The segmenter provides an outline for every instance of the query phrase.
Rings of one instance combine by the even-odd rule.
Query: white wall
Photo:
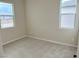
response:
[[[78,19],[77,23],[78,27],[77,37],[78,41],[77,40],[78,45],[77,48],[78,46],[77,51],[77,56],[79,59],[79,0],[77,2],[78,6],[77,4],[77,21]]]
[[[0,32],[2,36],[2,40],[4,44],[9,41],[12,41],[13,39],[21,37],[25,35],[26,34],[25,25],[24,12],[24,0],[2,0],[2,1],[10,3],[13,3],[14,4],[15,14],[15,21],[14,19],[15,23],[15,27],[13,28],[0,30],[2,31]]]
[[[26,0],[26,21],[27,31],[27,35],[30,35],[35,37],[44,38],[48,40],[55,41],[68,44],[75,45],[76,45],[77,41],[76,43],[77,40],[73,38],[77,37],[74,35],[76,34],[75,30],[71,29],[73,30],[63,29],[59,29],[59,6],[60,8],[59,4],[60,6],[59,1],[61,0]]]
[[[15,11],[15,17],[16,15],[15,24],[15,28],[7,29],[5,29],[1,30],[1,32],[3,43],[5,43],[16,38],[23,36],[27,33],[27,35],[30,35],[41,38],[44,38],[51,41],[56,41],[61,43],[65,43],[73,45],[76,45],[77,44],[77,40],[73,38],[77,37],[76,36],[75,30],[59,29],[59,4],[60,6],[59,1],[61,0],[25,0],[25,7],[24,4],[24,0],[2,0],[2,1],[14,3]],[[25,15],[24,13],[25,13],[24,11],[26,11],[26,15],[26,16]],[[26,26],[25,28],[25,23],[26,22]],[[25,17],[26,17],[26,19],[25,21]],[[24,10],[25,8],[26,10]]]
[[[1,38],[1,33],[0,33],[0,58],[4,56],[4,52],[3,52],[3,45],[2,45],[2,40],[1,40],[2,38]],[[0,31],[1,32],[1,31]]]

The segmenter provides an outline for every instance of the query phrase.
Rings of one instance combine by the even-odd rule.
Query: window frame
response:
[[[1,25],[1,18],[0,21],[0,29],[13,29],[15,26],[15,8],[13,3],[5,2],[0,1],[0,2],[5,3],[13,5],[12,6],[13,15],[0,15],[1,16],[5,17],[6,16],[12,16],[13,20],[12,18],[13,24],[13,26],[12,27],[8,27],[2,28]]]
[[[76,1],[76,5],[74,5],[66,6],[62,7],[62,0],[60,0],[60,4],[59,15],[59,28],[62,29],[71,29],[69,30],[74,29],[75,29],[75,23],[76,19],[75,21],[76,17],[77,12],[76,14],[77,10],[77,0]],[[66,15],[64,14],[69,15],[74,15],[75,16],[74,19],[75,17],[74,22],[74,27],[73,25],[74,28],[69,28],[65,27],[67,28],[61,26],[61,19],[62,15]],[[61,13],[61,9],[64,8],[69,8],[70,7],[75,7],[76,9],[75,13]]]

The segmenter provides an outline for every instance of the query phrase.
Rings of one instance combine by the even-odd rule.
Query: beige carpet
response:
[[[10,58],[72,58],[75,52],[76,52],[76,48],[65,46],[59,45],[44,41],[30,38],[26,38],[19,40],[12,43],[8,44],[4,46],[5,56],[5,57]]]

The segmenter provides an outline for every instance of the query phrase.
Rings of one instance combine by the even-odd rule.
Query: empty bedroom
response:
[[[79,56],[79,0],[0,0],[0,58],[78,58]]]

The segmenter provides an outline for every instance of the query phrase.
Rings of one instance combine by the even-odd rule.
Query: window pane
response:
[[[1,28],[5,28],[14,27],[13,20],[13,16],[0,16],[1,22]]]
[[[14,21],[13,23],[14,17],[14,15],[13,4],[8,3],[0,2],[0,18],[1,24],[0,22],[1,28],[2,29],[3,28],[7,28],[14,27]]]
[[[62,5],[61,3],[62,8],[64,6],[69,6],[76,5],[77,0],[62,0]]]
[[[12,6],[14,5],[11,4],[0,2],[0,15],[13,15],[13,7]]]
[[[61,28],[74,28],[74,23],[75,15],[61,15]]]
[[[61,13],[76,13],[76,7],[67,7],[65,8],[61,8]]]

